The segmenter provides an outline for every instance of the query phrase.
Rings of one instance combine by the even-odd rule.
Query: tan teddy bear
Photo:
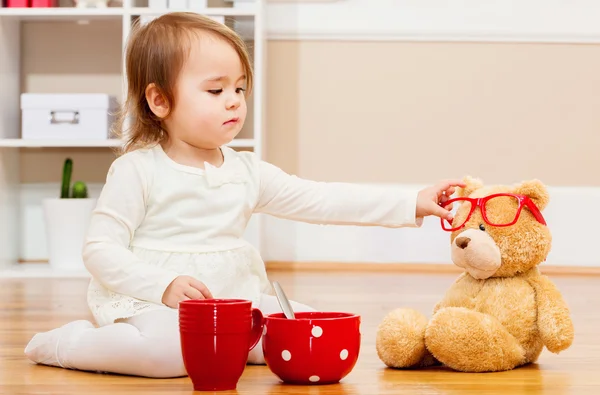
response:
[[[458,190],[457,197],[448,201],[456,214],[451,224],[444,220],[443,228],[450,232],[452,262],[464,270],[434,309],[431,321],[414,309],[398,309],[389,313],[380,324],[376,338],[376,347],[379,358],[389,367],[398,368],[421,367],[442,364],[459,371],[470,372],[504,371],[536,361],[544,346],[554,354],[567,349],[573,341],[574,331],[568,308],[556,286],[536,268],[545,260],[551,248],[551,233],[541,213],[548,203],[549,197],[546,188],[540,181],[532,180],[513,187],[503,186],[485,186],[478,180],[466,177],[466,187]]]

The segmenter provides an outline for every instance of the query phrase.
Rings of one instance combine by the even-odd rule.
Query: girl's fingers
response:
[[[204,297],[202,293],[194,287],[190,286],[184,291],[184,295],[190,299],[194,299],[195,300],[200,299],[204,299]]]

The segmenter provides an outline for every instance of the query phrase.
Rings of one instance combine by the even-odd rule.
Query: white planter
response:
[[[79,271],[86,270],[82,258],[82,250],[84,241],[89,225],[92,212],[96,205],[97,198],[70,198],[66,199],[54,198],[43,199],[43,207],[45,226],[46,240],[49,258],[49,263],[53,269],[64,271]]]

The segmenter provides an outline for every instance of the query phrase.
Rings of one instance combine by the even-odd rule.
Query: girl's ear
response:
[[[167,117],[170,111],[170,107],[168,102],[157,86],[153,82],[146,87],[145,94],[146,100],[150,109],[158,118],[163,119]]]
[[[467,185],[463,188],[458,188],[457,193],[457,197],[467,197],[473,193],[474,191],[483,187],[483,183],[480,179],[469,176],[465,176],[462,181]]]
[[[534,180],[525,181],[518,185],[515,189],[515,193],[524,195],[529,197],[533,201],[540,211],[544,210],[549,202],[549,194],[545,185],[539,180],[533,179]]]

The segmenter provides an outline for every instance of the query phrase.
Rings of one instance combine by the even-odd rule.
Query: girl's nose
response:
[[[239,98],[234,96],[234,97],[229,98],[226,104],[228,110],[229,109],[235,109],[239,107],[241,102]]]

